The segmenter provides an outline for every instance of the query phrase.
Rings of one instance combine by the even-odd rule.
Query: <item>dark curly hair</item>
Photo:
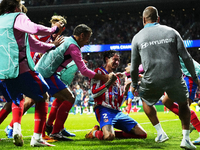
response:
[[[115,54],[120,55],[118,51],[114,50],[108,50],[110,51],[105,51],[103,54],[103,59],[105,63],[106,61],[106,57],[109,58],[113,57]]]
[[[2,2],[0,4],[0,15],[2,15],[8,12],[14,12],[17,6],[18,7],[19,7],[21,2],[21,0],[2,0]]]

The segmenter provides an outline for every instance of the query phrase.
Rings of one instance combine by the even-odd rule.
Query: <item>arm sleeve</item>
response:
[[[19,14],[16,18],[14,25],[14,28],[22,32],[25,32],[30,34],[43,35],[50,35],[59,30],[57,26],[55,26],[51,28],[31,22],[29,18],[24,14]]]
[[[176,37],[177,43],[177,48],[178,52],[184,63],[187,69],[191,75],[191,76],[193,79],[193,80],[197,82],[198,80],[195,70],[194,64],[192,58],[185,47],[182,39],[178,32],[176,32],[177,38]]]
[[[135,40],[135,36],[132,41],[131,48],[131,64],[130,73],[132,81],[131,86],[134,86],[132,87],[136,88],[138,84],[138,72],[139,72],[138,68],[140,64],[141,60],[137,47],[136,41]]]
[[[95,90],[96,85],[94,85],[94,89],[92,90],[93,94],[93,98],[99,97],[100,96],[108,90],[106,86],[104,85],[106,84],[103,85],[100,87],[96,89]]]
[[[31,52],[36,52],[45,53],[46,51],[51,49],[55,47],[55,45],[54,44],[42,42],[33,37],[33,35],[29,35],[29,40],[30,48]]]
[[[93,98],[94,98],[98,97],[105,93],[108,89],[105,85],[105,82],[102,86],[101,83],[102,82],[104,81],[93,79],[91,81],[92,85],[91,83]],[[102,72],[99,71],[98,73],[98,69],[94,69],[96,70],[93,72],[101,74],[100,73]]]
[[[91,70],[88,68],[87,67],[82,58],[82,55],[80,50],[76,45],[72,44],[71,44],[68,49],[70,50],[70,54],[72,58],[76,64],[78,68],[82,75],[87,76],[85,77],[93,78],[95,76],[95,72]]]

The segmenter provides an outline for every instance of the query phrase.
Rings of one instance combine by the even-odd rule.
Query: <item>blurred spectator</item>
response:
[[[79,87],[81,86],[77,84],[76,86],[75,95],[74,111],[74,114],[77,114],[79,110],[80,107],[80,113],[82,116],[83,111],[82,106],[84,101],[83,100],[83,95],[84,97],[83,90]]]

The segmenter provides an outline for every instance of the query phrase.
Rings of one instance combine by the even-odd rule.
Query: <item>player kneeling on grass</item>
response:
[[[115,75],[113,75],[111,80],[105,83],[105,82],[98,80],[93,79],[91,80],[92,90],[93,95],[95,104],[94,111],[95,109],[96,118],[100,125],[101,126],[95,125],[91,131],[87,134],[86,134],[85,138],[90,139],[94,138],[95,137],[101,140],[112,140],[116,137],[117,138],[146,138],[147,134],[143,128],[133,119],[120,111],[119,108],[122,105],[126,98],[128,90],[131,84],[127,82],[125,85],[125,89],[124,93],[122,93],[120,79]],[[113,50],[110,51],[105,51],[104,56],[105,65],[106,66],[95,69],[95,71],[104,75],[108,74],[116,70],[119,65],[120,57],[118,52]],[[121,130],[122,131],[114,131],[114,128]]]

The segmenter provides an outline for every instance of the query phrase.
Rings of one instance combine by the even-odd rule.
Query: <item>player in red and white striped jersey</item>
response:
[[[106,83],[102,81],[98,81],[93,79],[91,81],[93,97],[94,97],[95,106],[94,111],[95,109],[96,118],[100,125],[100,128],[98,125],[94,126],[92,130],[85,136],[86,138],[91,139],[95,137],[101,140],[112,140],[115,138],[113,137],[122,138],[146,138],[147,134],[143,128],[134,120],[130,117],[120,111],[119,108],[125,100],[128,90],[130,86],[130,82],[125,84],[125,91],[123,92],[121,87],[121,83],[120,79],[116,76],[115,77],[115,81],[113,76],[112,75],[113,81],[112,79],[106,82]],[[111,50],[110,51],[106,51],[104,54],[104,62],[106,63],[104,67],[102,67],[95,69],[95,72],[103,75],[110,74],[116,70],[119,65],[120,59],[119,53],[117,51]],[[114,131],[114,128],[121,130],[122,131]],[[101,130],[98,129],[101,128]]]
[[[123,95],[121,87],[120,88],[121,82],[120,80],[117,76],[117,79],[114,85],[113,85],[109,88],[106,87],[105,82],[98,80],[99,81],[93,80],[91,81],[93,97],[94,97],[95,105],[101,105],[105,107],[114,109],[121,110],[118,108],[122,105],[123,99]],[[94,72],[105,75],[108,74],[109,74],[105,68],[103,67],[102,67],[95,69]]]

